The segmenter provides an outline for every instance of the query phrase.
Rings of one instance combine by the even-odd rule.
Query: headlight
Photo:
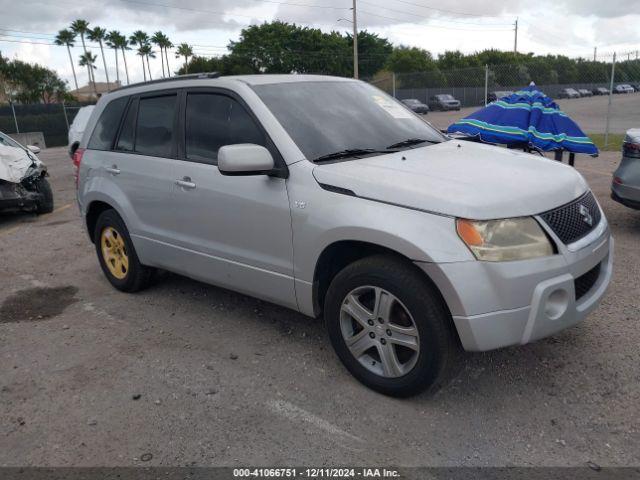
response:
[[[457,233],[469,248],[478,260],[489,261],[504,261],[519,260],[552,255],[554,251],[549,239],[535,219],[531,217],[520,217],[498,220],[480,221],[457,219],[456,223]]]

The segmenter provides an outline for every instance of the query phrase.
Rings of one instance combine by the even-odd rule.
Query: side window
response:
[[[174,134],[173,133],[177,96],[174,94],[162,96],[145,98],[139,100],[137,124],[136,127],[135,152],[150,156],[165,157],[170,157],[172,152]]]
[[[222,95],[202,93],[189,93],[187,96],[185,126],[186,133],[185,137],[186,157],[191,160],[216,164],[218,149],[222,146],[228,144],[229,134],[229,122],[231,105],[230,98]]]
[[[229,144],[250,143],[265,146],[266,142],[263,134],[261,130],[253,119],[241,104],[234,100],[231,100],[230,127],[230,133]]]
[[[116,147],[116,150],[120,151],[131,152],[134,148],[134,136],[137,108],[137,100],[133,100],[130,104],[123,123]]]
[[[96,150],[111,150],[123,113],[128,101],[128,97],[122,97],[112,101],[106,105],[93,131],[90,139],[88,143],[88,148]]]
[[[188,93],[187,98],[185,123],[186,135],[186,157],[191,160],[212,163],[216,162],[219,148],[225,145],[243,143],[266,144],[266,139],[257,124],[241,104],[232,98],[223,95],[208,93]]]

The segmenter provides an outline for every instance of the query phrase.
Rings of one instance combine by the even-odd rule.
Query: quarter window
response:
[[[113,145],[118,128],[129,97],[122,97],[114,100],[107,104],[102,113],[94,129],[88,144],[88,149],[101,150],[111,150]]]
[[[173,144],[173,137],[175,113],[177,95],[166,95],[157,97],[143,98],[139,99],[138,116],[136,130],[135,151],[141,154],[160,157],[171,157]]]
[[[226,145],[245,143],[251,143],[265,146],[265,138],[261,130],[253,119],[240,103],[233,99],[224,95],[205,93],[189,93],[187,97],[185,122],[186,158],[195,161],[216,164],[219,147]]]

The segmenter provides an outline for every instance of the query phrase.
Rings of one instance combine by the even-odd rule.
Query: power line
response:
[[[440,19],[421,15],[411,12],[404,10],[393,9],[385,6],[380,5],[363,0],[358,0],[362,3],[378,8],[401,14],[428,20],[433,21],[433,20],[448,23],[453,23],[467,25],[506,26],[510,25],[512,24],[500,23],[502,24],[489,23],[491,24],[483,23],[465,22],[461,21]]]
[[[380,18],[396,21],[396,22],[413,24],[428,28],[436,28],[450,30],[473,31],[483,32],[494,31],[509,31],[512,29],[472,29],[453,27],[438,25],[420,23],[412,22],[394,17],[387,16],[378,14],[360,9],[360,13]]]

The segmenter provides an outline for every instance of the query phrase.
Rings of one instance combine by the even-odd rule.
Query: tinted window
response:
[[[111,101],[104,109],[95,127],[88,144],[88,148],[98,150],[111,150],[122,116],[128,100],[127,96]]]
[[[137,101],[134,100],[130,105],[123,123],[122,127],[116,148],[116,150],[125,151],[133,151],[134,145],[134,136],[137,105]]]
[[[146,155],[162,157],[170,157],[172,152],[173,140],[173,130],[175,115],[175,111],[177,95],[168,95],[159,97],[143,98],[139,99],[138,115],[136,131],[135,151],[142,154]]]
[[[186,155],[188,159],[205,162],[215,163],[219,148],[225,145],[241,143],[250,143],[265,145],[265,140],[261,131],[246,110],[238,102],[227,96],[205,93],[190,93],[187,98],[185,125],[186,131]]]

